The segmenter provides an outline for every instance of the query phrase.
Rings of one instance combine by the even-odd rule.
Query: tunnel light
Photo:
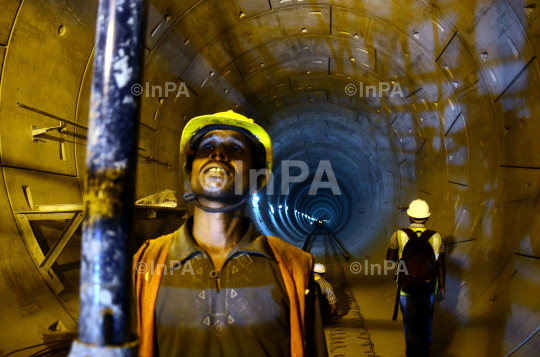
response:
[[[285,210],[288,211],[288,206],[287,207],[286,205]]]
[[[274,210],[272,205],[270,203],[270,209],[272,213],[273,214],[274,214]]]
[[[258,208],[259,197],[255,195],[252,198],[252,203],[255,208]]]
[[[279,209],[282,209],[282,205],[279,205]]]

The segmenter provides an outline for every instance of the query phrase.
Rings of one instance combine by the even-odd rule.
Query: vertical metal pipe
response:
[[[95,356],[107,355],[120,347],[130,345],[130,329],[128,325],[130,284],[128,271],[127,240],[131,229],[133,212],[138,130],[139,126],[139,100],[131,91],[132,86],[138,83],[142,61],[143,31],[143,0],[100,0],[98,14],[93,78],[91,91],[88,143],[86,155],[85,205],[86,213],[83,228],[80,293],[79,338],[72,347],[70,356],[81,356],[85,354]]]

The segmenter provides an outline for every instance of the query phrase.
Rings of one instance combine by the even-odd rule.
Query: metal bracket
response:
[[[60,294],[65,288],[51,268],[84,219],[83,208],[83,204],[62,204],[58,205],[40,205],[36,206],[37,211],[25,211],[15,212],[15,218],[18,225],[25,244],[35,264],[38,268],[40,273],[47,284],[56,295]],[[43,252],[30,225],[30,221],[48,221],[50,220],[68,220],[67,224],[46,255]],[[160,226],[152,238],[162,235],[171,219],[181,213],[185,213],[185,210],[180,209],[140,206],[135,205],[135,222],[140,219],[164,219],[164,221]]]
[[[88,131],[88,127],[79,123],[60,117],[55,115],[24,104],[17,101],[18,106],[27,110],[49,117],[54,119],[59,120],[61,125],[57,127],[45,128],[40,129],[36,126],[32,126],[32,135],[33,141],[37,141],[36,137],[45,133],[52,130],[59,130],[60,133],[65,136],[66,135],[62,132],[65,128],[67,124],[69,124]],[[147,151],[139,146],[138,149],[142,151]]]
[[[38,268],[44,280],[55,294],[60,294],[65,288],[56,275],[51,269],[52,266],[83,220],[83,204],[76,204],[74,205],[57,205],[37,206],[38,211],[22,212],[15,212],[15,218],[21,232],[21,235],[35,264]],[[32,220],[36,221],[57,220],[70,220],[45,257],[30,224]]]
[[[60,125],[55,127],[43,128],[39,128],[35,126],[32,126],[32,140],[34,141],[38,141],[38,136],[42,135],[50,131],[57,130],[61,134],[65,136],[65,135],[62,131],[66,129],[66,123],[62,121],[60,121]]]
[[[51,219],[51,217],[43,218],[39,217],[42,215],[37,215],[16,213],[15,217],[25,244],[36,266],[39,267],[45,258],[44,254],[40,247],[30,224],[30,220]],[[56,295],[59,295],[65,288],[56,275],[52,270],[45,271],[41,269],[39,269],[40,273],[47,284]]]
[[[82,222],[84,217],[82,213],[74,213],[72,217],[62,232],[41,263],[39,267],[46,271],[49,270],[73,235]]]

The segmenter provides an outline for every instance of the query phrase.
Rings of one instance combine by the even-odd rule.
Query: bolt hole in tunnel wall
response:
[[[442,233],[447,249],[447,299],[436,306],[432,351],[441,356],[536,356],[540,342],[540,207],[537,202],[540,189],[540,85],[537,55],[540,50],[540,3],[536,0],[425,1],[333,0],[288,1],[272,0],[151,0],[147,16],[144,75],[139,91],[142,100],[137,179],[137,200],[167,189],[182,194],[178,148],[182,129],[192,116],[232,110],[252,118],[272,135],[275,154],[275,195],[260,192],[248,209],[261,230],[300,246],[312,228],[306,216],[325,220],[354,261],[382,262],[392,232],[408,223],[406,213],[398,208],[419,197],[429,202],[432,214],[427,226]],[[31,0],[0,0],[0,142],[2,170],[0,190],[0,310],[0,355],[55,339],[67,339],[77,330],[80,245],[79,217],[84,201],[82,193],[97,6],[97,1]],[[378,355],[399,356],[403,351],[388,340],[403,339],[401,327],[390,323],[394,286],[390,276],[348,276],[371,333]],[[143,213],[137,223],[133,250],[143,240],[178,228],[184,214]],[[289,196],[280,191],[284,160],[298,160],[308,164],[307,180],[291,184]],[[309,190],[321,161],[329,161],[341,195],[324,188],[309,196]],[[34,354],[40,346],[20,353]]]

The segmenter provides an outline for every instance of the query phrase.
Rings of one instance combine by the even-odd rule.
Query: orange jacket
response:
[[[139,357],[152,357],[154,350],[154,332],[155,328],[154,311],[162,274],[168,255],[170,244],[173,233],[153,240],[147,240],[134,256],[133,275],[137,299],[136,304],[138,328],[140,340]],[[292,357],[303,357],[305,349],[305,329],[304,325],[305,311],[305,296],[309,278],[313,267],[313,259],[311,255],[291,245],[276,237],[267,237],[268,242],[278,262],[290,301],[291,354]],[[147,271],[141,273],[142,269],[137,269],[137,265],[144,263]]]

